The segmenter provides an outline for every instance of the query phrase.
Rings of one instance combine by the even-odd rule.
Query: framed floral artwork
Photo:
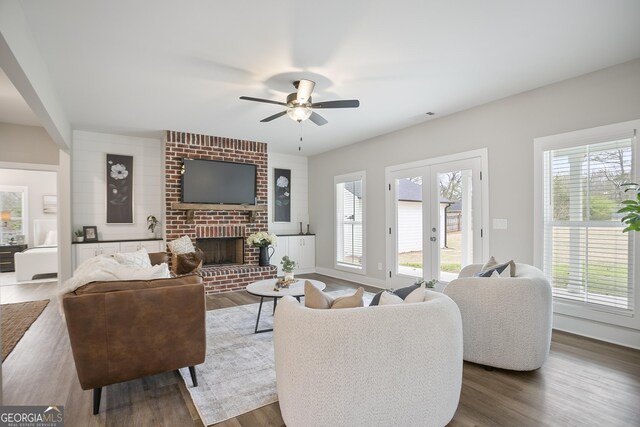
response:
[[[274,210],[273,222],[291,222],[291,170],[287,169],[280,169],[274,168],[274,193],[273,212]]]
[[[106,154],[106,181],[107,185],[106,192],[106,222],[110,224],[129,224],[133,223],[133,156]]]

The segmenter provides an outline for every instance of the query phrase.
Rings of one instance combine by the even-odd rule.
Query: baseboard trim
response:
[[[386,284],[384,280],[376,279],[366,276],[340,271],[333,269],[320,267],[316,267],[316,273],[339,279],[351,281],[356,283],[370,286],[382,289],[386,289],[387,288]]]
[[[570,333],[610,343],[640,350],[640,331],[634,329],[601,323],[557,313],[553,314],[553,329]]]

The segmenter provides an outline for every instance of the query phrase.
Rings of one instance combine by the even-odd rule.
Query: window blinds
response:
[[[617,213],[622,201],[636,194],[631,192],[625,193],[621,184],[632,181],[635,173],[632,169],[634,137],[625,138],[547,151],[543,151],[544,179],[544,245],[543,260],[544,270],[553,288],[554,297],[579,303],[593,307],[631,315],[633,310],[633,279],[634,248],[631,233],[622,233],[625,225],[619,221],[623,215]]]

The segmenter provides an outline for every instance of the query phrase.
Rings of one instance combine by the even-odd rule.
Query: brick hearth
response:
[[[194,243],[197,238],[226,237],[241,237],[246,239],[251,233],[268,230],[267,211],[256,212],[254,222],[249,223],[249,213],[240,211],[196,211],[193,223],[188,223],[185,211],[172,209],[172,203],[180,202],[182,158],[188,158],[225,161],[238,163],[255,164],[257,168],[257,204],[266,206],[268,198],[267,179],[267,146],[263,143],[178,132],[168,131],[165,139],[166,204],[165,208],[166,232],[167,242],[185,235],[189,236]],[[258,266],[259,249],[244,245],[244,265],[211,266],[203,268],[206,293],[211,294],[242,289],[253,281],[276,277],[277,270],[275,266],[262,267]]]

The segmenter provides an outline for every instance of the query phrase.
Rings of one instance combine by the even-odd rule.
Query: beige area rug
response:
[[[4,361],[32,324],[39,316],[48,304],[49,300],[37,301],[0,305],[2,349],[2,361]]]
[[[190,393],[197,410],[205,426],[221,422],[277,401],[273,341],[272,332],[254,334],[254,330],[259,303],[209,311],[206,314],[207,346],[205,363],[196,366],[198,387],[193,387],[188,368],[181,369],[180,372]],[[267,329],[272,327],[272,300],[265,299],[260,321],[259,329]],[[353,293],[353,291],[336,291],[329,294],[336,296]],[[365,305],[369,304],[373,295],[365,293]]]

